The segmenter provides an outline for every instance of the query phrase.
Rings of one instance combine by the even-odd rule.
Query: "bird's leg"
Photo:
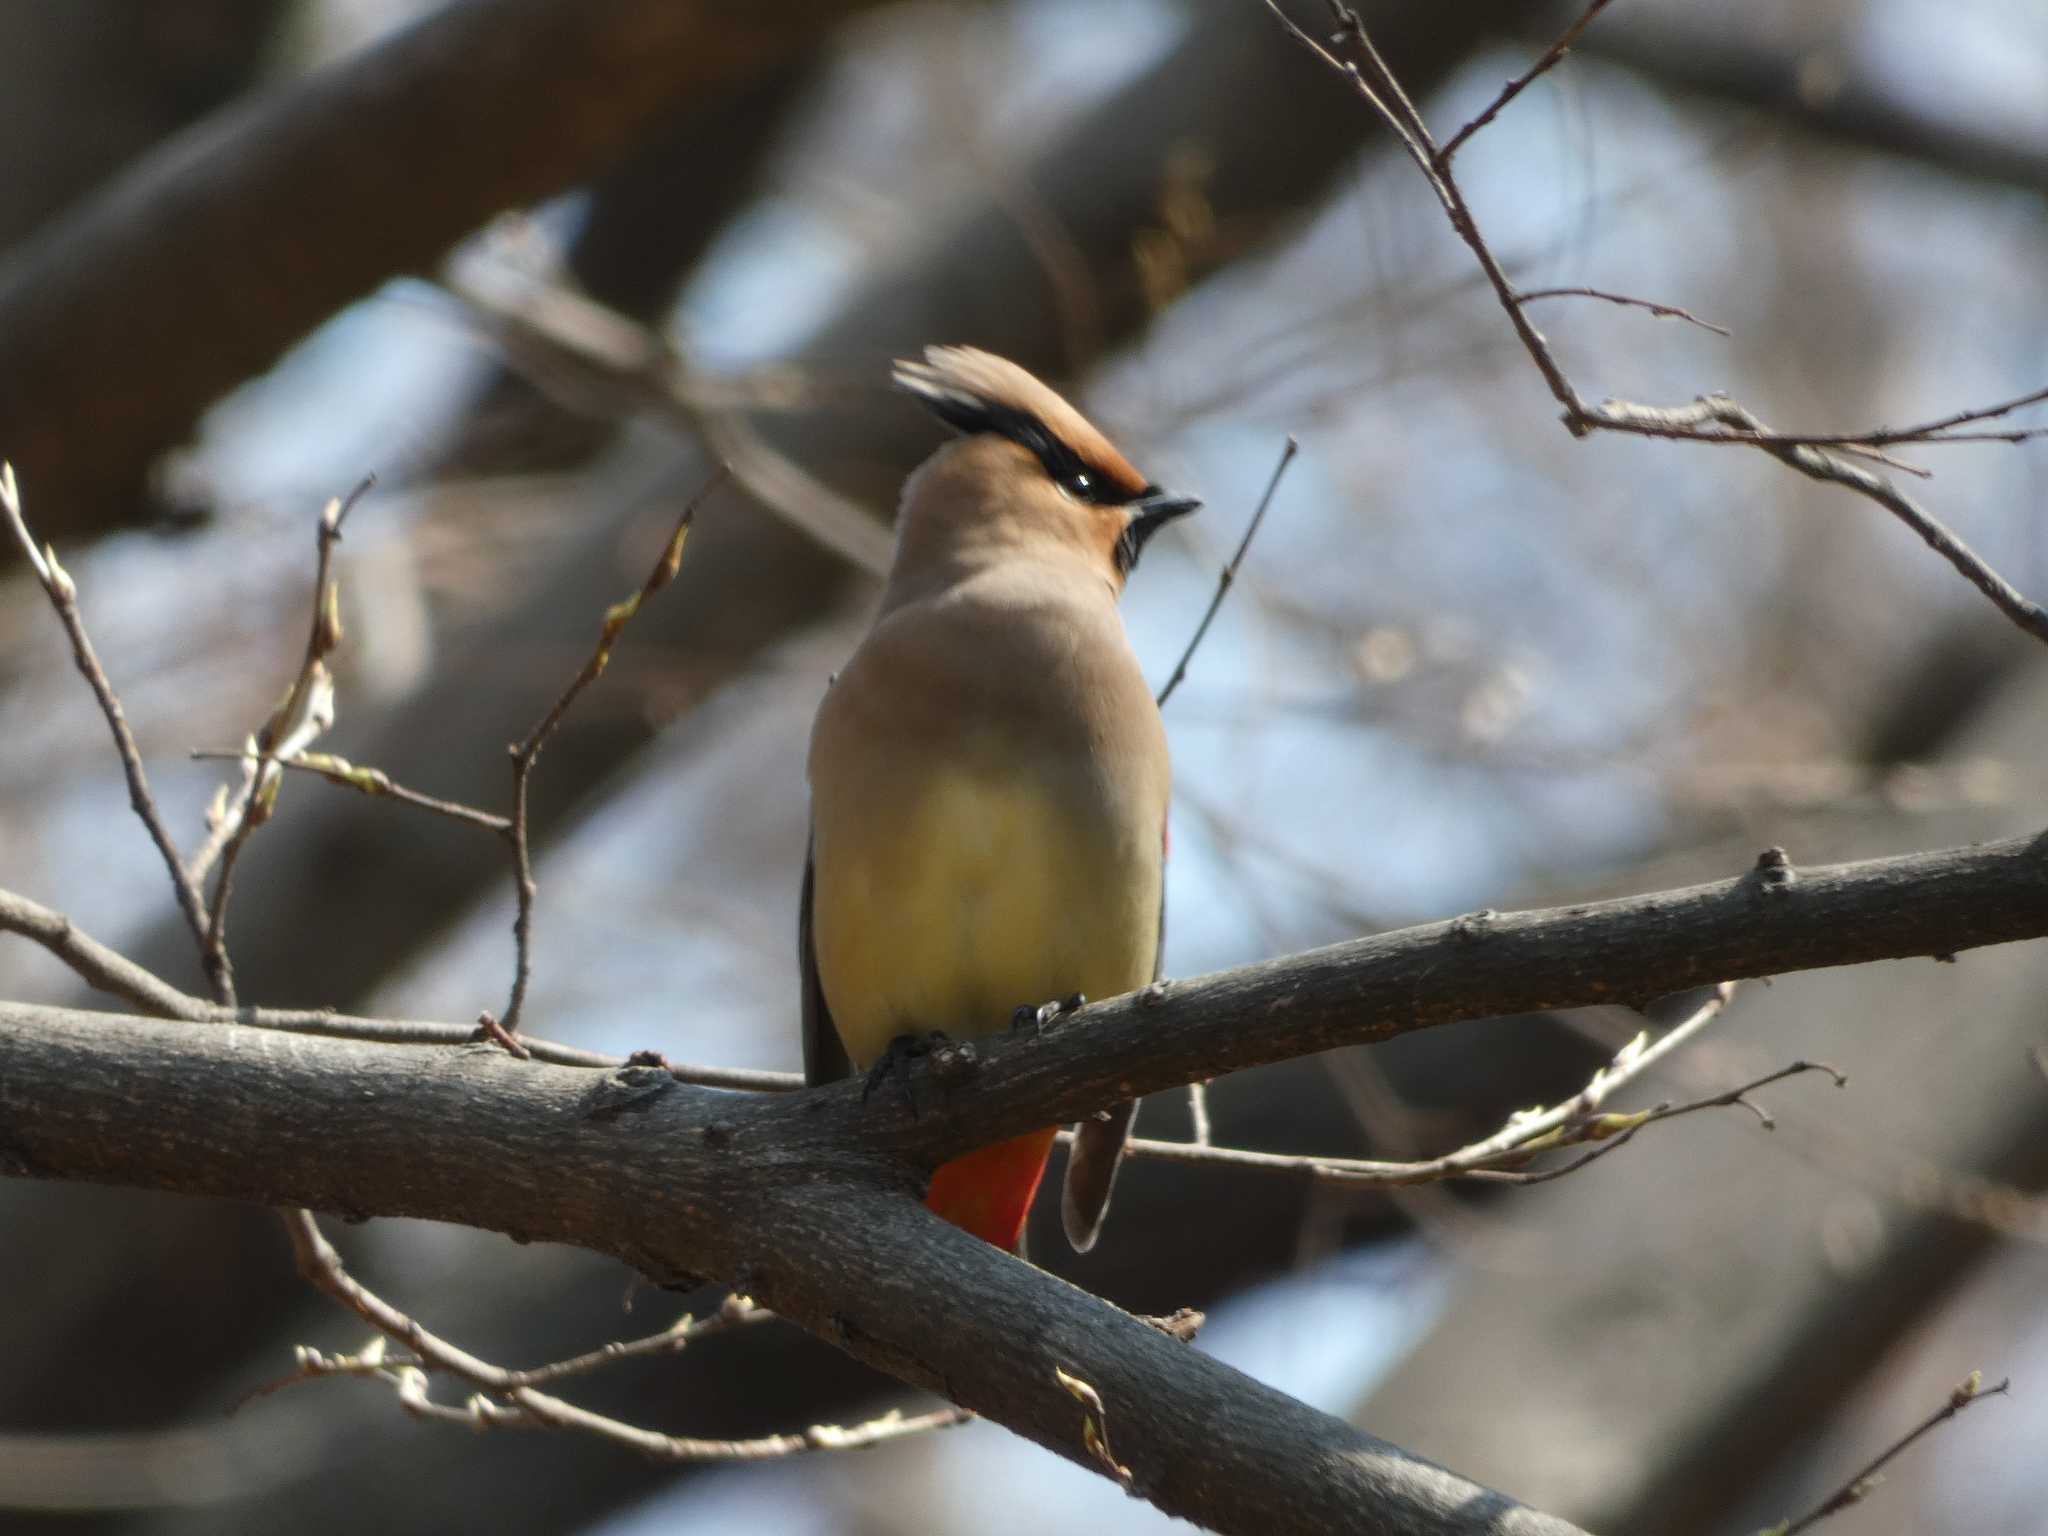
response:
[[[914,1119],[918,1112],[912,1079],[912,1061],[931,1055],[934,1051],[951,1044],[949,1037],[941,1031],[931,1031],[924,1034],[902,1033],[891,1039],[883,1054],[869,1071],[864,1083],[862,1096],[864,1104],[881,1083],[893,1073],[897,1077],[907,1108]]]
[[[1013,1032],[1027,1029],[1038,1030],[1057,1022],[1060,1018],[1086,1005],[1087,999],[1084,993],[1076,992],[1062,999],[1045,1002],[1035,1006],[1021,1006],[1014,1011],[1010,1027]]]

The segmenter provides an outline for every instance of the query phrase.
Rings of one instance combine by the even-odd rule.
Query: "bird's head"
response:
[[[895,385],[915,397],[966,439],[934,455],[907,486],[901,521],[903,539],[944,546],[963,540],[1058,545],[1098,562],[1113,587],[1119,590],[1151,536],[1168,522],[1201,506],[1197,499],[1168,493],[1146,479],[1074,407],[1018,364],[969,347],[930,347],[923,362],[897,361],[893,374]]]

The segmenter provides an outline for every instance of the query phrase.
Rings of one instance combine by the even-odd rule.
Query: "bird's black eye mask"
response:
[[[1118,571],[1128,577],[1149,538],[1168,522],[1200,507],[1199,499],[1175,495],[1150,484],[1134,494],[1095,472],[1035,415],[969,394],[913,391],[941,420],[966,435],[993,434],[1018,443],[1032,451],[1061,490],[1081,501],[1099,505],[1125,507],[1132,513],[1113,550]]]
[[[1099,505],[1125,505],[1144,493],[1131,494],[1094,471],[1072,449],[1049,430],[1039,418],[1031,413],[976,397],[951,393],[929,394],[917,390],[918,396],[939,418],[965,435],[992,434],[1014,441],[1033,452],[1055,483],[1074,498]]]

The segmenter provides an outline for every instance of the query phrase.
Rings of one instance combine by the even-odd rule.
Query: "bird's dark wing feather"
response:
[[[1100,1234],[1125,1148],[1134,1127],[1138,1103],[1135,1099],[1113,1106],[1100,1117],[1076,1125],[1062,1191],[1062,1222],[1070,1244],[1078,1253],[1090,1250]],[[1161,975],[1165,934],[1164,871],[1153,979]]]
[[[802,1042],[806,1083],[815,1085],[850,1077],[853,1070],[825,999],[816,961],[813,934],[814,859],[812,850],[807,846],[800,900],[799,931]]]

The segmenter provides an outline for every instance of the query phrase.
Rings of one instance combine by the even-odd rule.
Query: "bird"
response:
[[[1160,973],[1171,766],[1163,722],[1124,628],[1117,601],[1150,538],[1201,503],[1153,484],[1068,402],[1015,362],[967,346],[935,346],[893,367],[892,382],[957,433],[911,474],[902,493],[891,565],[875,618],[818,706],[807,757],[812,823],[798,916],[805,1074],[811,1084],[881,1069],[931,1035],[967,1040],[1152,983]],[[971,1151],[936,1168],[925,1201],[940,1217],[1016,1254],[1057,1132],[1046,1129]],[[1130,1101],[1076,1126],[1062,1197],[1063,1228],[1077,1252],[1095,1245],[1136,1112]]]

